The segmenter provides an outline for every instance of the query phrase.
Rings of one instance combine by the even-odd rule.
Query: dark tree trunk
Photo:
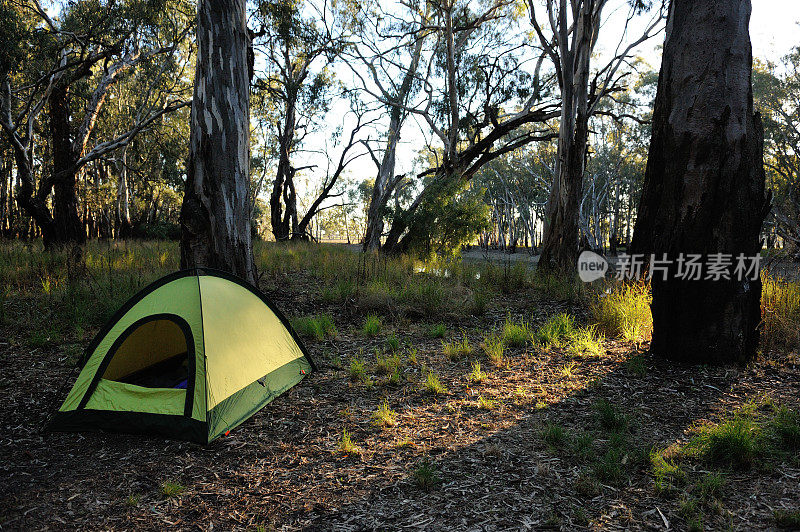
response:
[[[546,209],[545,233],[540,259],[537,267],[543,271],[564,274],[572,274],[576,271],[579,248],[579,210],[583,187],[583,181],[588,134],[588,116],[578,114],[574,122],[575,126],[559,144],[560,165],[548,198]]]
[[[750,0],[673,0],[668,20],[665,44],[653,119],[653,130],[644,187],[632,244],[632,252],[667,256],[674,261],[680,253],[702,253],[704,263],[712,253],[732,254],[734,264],[739,253],[752,258],[760,252],[759,233],[770,203],[764,198],[763,132],[759,115],[754,113],[751,80],[752,57],[748,27],[751,10]],[[654,330],[651,348],[654,354],[668,359],[699,363],[744,362],[753,356],[757,347],[761,288],[760,280],[738,279],[731,270],[731,280],[680,280],[673,266],[665,282],[658,274],[652,281]]]
[[[70,124],[69,87],[56,86],[50,95],[49,102],[50,129],[53,155],[53,223],[42,226],[44,242],[46,246],[85,242],[86,236],[78,212],[78,200],[76,190],[76,156],[72,146]]]
[[[293,215],[296,216],[296,200],[294,194],[293,178],[295,171],[291,164],[290,154],[294,137],[296,108],[296,94],[292,92],[287,95],[285,106],[284,117],[278,133],[279,157],[277,170],[270,198],[270,211],[272,230],[276,241],[288,240],[291,235],[291,227],[290,223]],[[286,212],[283,211],[283,204],[286,204]]]
[[[229,271],[254,284],[256,279],[251,240],[249,185],[249,84],[247,52],[249,41],[246,23],[245,0],[203,0],[199,3],[197,34],[198,50],[191,118],[190,148],[185,194],[181,211],[181,264],[184,268],[207,266]]]

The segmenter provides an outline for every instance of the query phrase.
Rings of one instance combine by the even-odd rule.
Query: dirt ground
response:
[[[606,355],[576,359],[558,348],[507,348],[507,365],[493,366],[478,349],[483,336],[510,316],[539,323],[555,313],[568,311],[580,317],[584,311],[536,294],[520,293],[492,303],[483,316],[445,318],[449,340],[466,334],[475,352],[453,362],[442,354],[442,339],[429,338],[430,323],[411,317],[388,318],[382,335],[370,339],[359,331],[363,316],[348,304],[323,305],[314,299],[311,278],[308,289],[290,293],[268,290],[280,308],[295,316],[326,311],[334,318],[339,333],[333,338],[306,344],[322,368],[226,436],[206,446],[138,436],[100,433],[76,434],[42,433],[48,418],[63,398],[62,383],[72,375],[63,344],[30,348],[23,340],[26,330],[0,328],[0,530],[103,529],[138,530],[497,530],[584,529],[683,530],[687,528],[686,496],[691,496],[695,480],[707,472],[702,462],[686,462],[688,481],[683,493],[658,493],[646,459],[647,451],[685,442],[696,425],[721,418],[747,402],[765,396],[793,408],[800,408],[800,360],[796,353],[764,358],[745,368],[683,367],[653,360],[643,352],[648,348],[608,340]],[[725,471],[722,492],[703,510],[705,530],[775,529],[775,510],[797,510],[800,505],[800,464],[796,458],[767,468]],[[631,420],[625,434],[631,451],[620,458],[625,474],[612,482],[594,481],[589,473],[594,454],[602,454],[611,437],[598,423],[596,405],[604,398]],[[416,361],[404,364],[402,382],[393,384],[368,363],[372,385],[352,381],[348,374],[349,360],[358,355],[370,361],[392,332],[403,345],[416,347]],[[561,425],[569,438],[588,437],[587,456],[579,456],[543,436],[544,429]],[[398,414],[394,427],[375,427],[370,416],[384,399]],[[423,366],[434,369],[448,390],[436,396],[422,389]],[[426,488],[418,482],[420,467],[433,466],[440,481]],[[343,429],[349,430],[359,451],[348,455],[338,449]],[[474,361],[481,361],[488,376],[480,385],[466,378]]]

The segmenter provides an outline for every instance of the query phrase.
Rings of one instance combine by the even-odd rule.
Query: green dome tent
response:
[[[215,270],[199,268],[175,273],[154,282],[131,299],[112,317],[87,348],[82,369],[65,401],[53,418],[49,428],[55,431],[80,431],[103,430],[119,432],[154,434],[206,444],[240,424],[273,399],[296,384],[315,367],[308,354],[287,320],[262,293],[237,277]]]

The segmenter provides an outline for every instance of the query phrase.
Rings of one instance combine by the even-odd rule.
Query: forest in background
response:
[[[554,182],[565,81],[548,45],[558,34],[539,7],[539,20],[519,2],[438,3],[322,2],[248,2],[251,94],[250,186],[252,230],[262,239],[337,239],[366,245],[448,254],[470,243],[504,250],[541,247],[548,199]],[[3,0],[0,9],[0,105],[0,234],[7,238],[44,238],[46,242],[81,242],[88,238],[177,238],[189,143],[189,117],[196,51],[194,3],[176,0],[42,3],[35,0]],[[586,66],[588,94],[585,165],[579,203],[579,228],[582,247],[613,252],[630,242],[643,182],[658,73],[635,53],[635,44],[662,34],[664,11],[635,1],[626,8],[625,27],[645,19],[642,33],[626,32],[611,55],[588,49],[596,64]],[[755,58],[753,86],[755,102],[764,119],[766,185],[772,192],[772,208],[761,233],[766,246],[796,250],[800,239],[800,49],[782,58]]]

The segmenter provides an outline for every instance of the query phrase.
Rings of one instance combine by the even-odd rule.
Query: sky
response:
[[[800,46],[800,0],[752,0],[752,12],[750,28],[754,57],[775,60],[786,54],[794,47]]]
[[[777,62],[793,48],[800,45],[800,0],[752,0],[752,12],[750,28],[754,58],[765,59]],[[611,0],[604,13],[604,21],[597,49],[596,65],[614,51],[622,35],[627,14],[627,0]],[[398,149],[396,174],[410,171],[418,149],[422,148],[421,132],[413,120],[408,120],[401,136],[401,144]],[[664,39],[664,32],[662,31],[656,36],[642,44],[636,51],[636,55],[643,57],[652,68],[658,70],[660,63],[661,49]],[[355,179],[374,178],[377,169],[369,157],[363,157],[349,166],[349,172]],[[643,15],[631,25],[628,37],[632,40],[639,36],[649,20],[648,15]],[[329,123],[335,122],[337,117],[330,117]],[[314,177],[310,175],[305,177],[313,182]],[[343,112],[346,108],[339,107]]]

